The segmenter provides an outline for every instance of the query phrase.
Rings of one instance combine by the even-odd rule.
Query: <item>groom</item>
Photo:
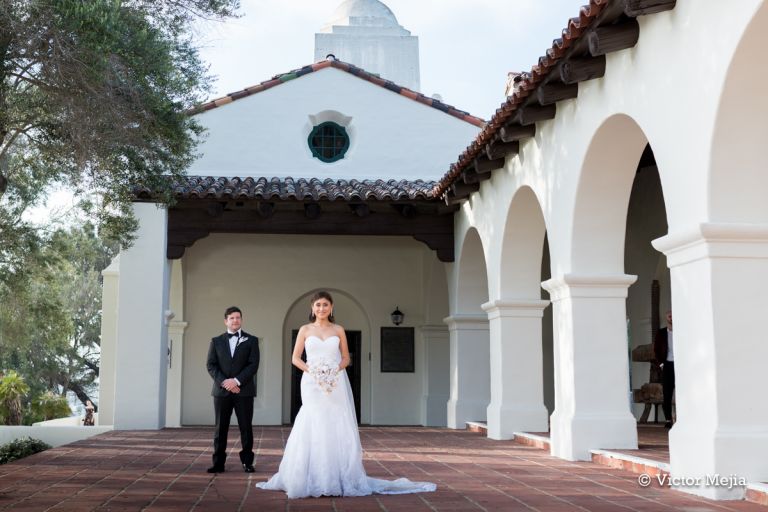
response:
[[[241,437],[242,449],[239,454],[244,471],[250,473],[254,472],[253,434],[252,423],[255,388],[254,379],[259,363],[258,338],[241,330],[242,314],[240,309],[234,306],[226,309],[224,316],[227,332],[211,340],[207,358],[207,369],[214,381],[212,393],[216,420],[216,427],[214,439],[213,465],[206,471],[210,473],[220,473],[225,471],[225,464],[228,434],[232,410],[236,415]]]

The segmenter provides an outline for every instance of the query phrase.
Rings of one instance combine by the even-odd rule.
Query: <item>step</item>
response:
[[[550,440],[547,436],[524,432],[515,432],[513,439],[516,443],[549,451],[550,449]]]
[[[479,433],[487,436],[487,423],[480,421],[466,421],[466,429],[471,432]]]
[[[669,476],[670,470],[670,464],[609,450],[590,450],[592,463],[594,463],[623,470],[637,474],[645,474],[654,477],[665,474]]]
[[[751,483],[747,485],[745,500],[751,502],[762,505],[768,506],[768,483]]]

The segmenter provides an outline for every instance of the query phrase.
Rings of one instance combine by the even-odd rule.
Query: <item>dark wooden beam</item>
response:
[[[368,205],[364,203],[358,204],[349,205],[355,214],[357,216],[361,218],[366,217],[370,214],[370,209]]]
[[[210,235],[210,230],[206,226],[210,217],[207,219],[202,219],[197,226],[191,226],[187,225],[176,228],[172,234],[169,226],[167,246],[167,259],[179,259],[184,255],[186,248],[191,247],[196,241]]]
[[[624,11],[628,16],[633,17],[644,15],[653,14],[674,9],[676,5],[676,0],[624,0]]]
[[[479,191],[480,187],[480,183],[475,183],[469,184],[458,181],[454,181],[451,186],[451,190],[457,198],[468,197],[471,193]]]
[[[450,257],[453,241],[453,217],[434,210],[421,212],[410,218],[400,213],[394,208],[375,209],[371,206],[372,214],[361,218],[350,216],[349,210],[323,208],[321,217],[308,223],[304,211],[295,205],[281,210],[281,204],[277,203],[272,217],[266,219],[254,214],[254,208],[242,208],[224,211],[221,216],[213,218],[206,212],[207,204],[201,204],[197,207],[188,205],[169,209],[167,255],[172,259],[183,257],[186,248],[191,246],[198,240],[212,233],[304,234],[311,235],[323,235],[342,234],[356,236],[409,236],[425,243],[437,252],[438,258]]]
[[[604,55],[608,53],[619,51],[634,47],[637,43],[639,39],[639,24],[637,20],[633,18],[625,22],[615,25],[600,27],[589,33],[588,38],[588,42],[590,53],[593,57]]]
[[[566,84],[575,84],[584,81],[603,77],[605,73],[606,61],[605,56],[603,55],[597,57],[580,59],[570,59],[562,63],[560,67],[560,77],[562,82]]]
[[[551,83],[538,86],[536,93],[538,102],[542,105],[548,105],[553,104],[559,101],[576,98],[578,94],[578,84]]]
[[[459,207],[460,203],[466,200],[468,197],[456,197],[450,189],[446,193],[444,197],[445,203],[447,207]]]
[[[524,138],[534,137],[536,132],[535,123],[534,125],[522,126],[518,124],[509,124],[502,127],[499,133],[501,141],[506,143],[509,142],[518,141]]]
[[[418,209],[414,205],[408,204],[402,205],[394,205],[394,208],[404,217],[410,219],[415,217],[418,213]]]
[[[275,206],[274,203],[266,202],[259,202],[256,208],[258,214],[263,218],[269,218],[273,215]]]
[[[454,204],[448,205],[444,203],[438,207],[438,215],[451,215],[455,213],[461,209],[460,204]]]
[[[308,203],[304,205],[304,213],[307,218],[312,219],[317,219],[321,215],[322,211],[321,206],[317,203]]]
[[[490,160],[485,156],[478,156],[474,162],[474,168],[478,174],[482,174],[489,173],[494,170],[499,169],[504,167],[505,158],[501,158]]]
[[[218,217],[223,213],[224,209],[224,204],[216,202],[218,203],[211,203],[207,205],[206,210],[208,214],[212,217]]]
[[[445,262],[454,262],[454,240],[452,234],[424,234],[414,235],[413,238],[427,245],[430,249],[435,250],[439,260]]]
[[[496,141],[497,142],[490,143],[486,145],[486,154],[489,160],[495,160],[499,158],[503,158],[507,155],[512,154],[518,154],[519,150],[519,141],[506,142]]]
[[[515,116],[515,120],[524,126],[530,125],[540,121],[549,120],[554,118],[556,114],[556,104],[543,106],[531,105],[520,108]]]
[[[479,174],[474,168],[470,168],[466,170],[461,174],[463,182],[468,184],[477,183],[490,179],[492,176],[491,172]]]

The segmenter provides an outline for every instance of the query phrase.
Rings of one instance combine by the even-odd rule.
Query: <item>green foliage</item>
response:
[[[21,425],[23,414],[23,401],[27,396],[30,389],[23,377],[13,370],[3,376],[0,380],[0,406],[2,407],[5,424],[10,425]]]
[[[39,251],[25,254],[19,270],[0,283],[0,371],[13,368],[26,377],[30,390],[29,397],[38,397],[49,391],[58,394],[72,390],[84,404],[94,391],[98,370],[100,331],[101,272],[115,255],[118,248],[97,237],[94,226],[87,224],[80,227],[62,228],[46,234],[46,241]],[[27,424],[42,419],[28,398],[22,400],[22,410],[28,413],[24,420]]]
[[[0,465],[12,462],[20,459],[48,449],[52,447],[41,440],[24,437],[5,444],[0,447]]]
[[[0,281],[21,271],[26,255],[40,251],[49,238],[25,218],[24,213],[41,202],[50,189],[63,186],[73,189],[82,202],[83,211],[98,225],[101,235],[128,245],[136,225],[130,211],[131,187],[140,184],[160,191],[160,200],[171,201],[168,177],[177,179],[192,160],[201,126],[186,111],[203,100],[211,87],[206,67],[199,57],[192,29],[198,19],[221,19],[235,15],[239,0],[0,0]]]
[[[36,421],[45,421],[60,418],[69,417],[72,413],[65,396],[58,395],[50,391],[47,391],[32,402],[32,414]]]

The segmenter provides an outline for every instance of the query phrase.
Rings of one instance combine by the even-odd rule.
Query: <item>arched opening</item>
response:
[[[334,297],[334,317],[346,329],[352,363],[347,371],[355,398],[359,422],[365,424],[370,423],[370,363],[367,357],[361,357],[370,351],[371,329],[370,319],[361,305],[351,294],[335,289],[327,289]],[[317,290],[311,290],[294,301],[285,316],[283,324],[283,350],[284,356],[282,410],[282,422],[290,425],[300,403],[300,395],[296,379],[301,377],[290,362],[296,333],[301,326],[307,323],[310,309],[309,302],[311,297]]]
[[[653,340],[659,329],[665,327],[665,312],[671,309],[671,284],[665,256],[654,249],[650,242],[667,234],[668,224],[664,198],[659,171],[651,145],[647,145],[639,161],[633,182],[627,212],[625,246],[625,272],[637,276],[637,281],[628,291],[627,308],[629,347],[631,351],[630,377],[632,392],[633,412],[638,419],[640,427],[640,437],[651,436],[651,431],[642,429],[646,425],[654,425],[673,420],[663,412],[663,369],[654,363]],[[668,375],[673,373],[672,365],[667,365]],[[669,387],[667,394],[672,393]]]
[[[763,4],[750,23],[739,44],[726,74],[711,145],[711,166],[709,180],[710,219],[715,222],[742,223],[768,223],[768,173],[765,168],[765,144],[768,139],[768,97],[765,93],[765,84],[768,79],[768,67],[755,64],[763,62],[768,30],[768,4]]]
[[[524,186],[515,193],[507,213],[498,274],[499,300],[484,305],[489,317],[491,352],[491,402],[488,408],[488,436],[495,439],[511,438],[518,431],[541,432],[548,430],[548,417],[551,410],[545,406],[545,396],[548,389],[550,404],[554,404],[553,391],[553,364],[551,314],[547,314],[550,328],[543,326],[544,311],[550,302],[542,299],[542,273],[549,274],[549,253],[545,245],[546,229],[544,218],[538,199],[531,188]],[[543,262],[545,249],[547,265],[545,270]],[[549,333],[549,339],[544,339],[543,332]]]
[[[640,275],[644,282],[651,282],[657,270],[659,255],[650,244],[653,239],[666,231],[666,211],[655,161],[650,150],[643,156],[648,140],[644,132],[632,118],[621,113],[607,118],[596,131],[586,152],[578,187],[572,220],[569,261],[564,262],[569,273],[555,277],[546,284],[554,303],[555,332],[556,410],[552,417],[552,453],[568,458],[587,459],[592,448],[637,448],[637,420],[631,406],[630,352],[638,344],[649,344],[651,335],[650,287],[631,286]],[[638,361],[644,368],[636,370],[631,379],[641,380],[643,371],[648,374],[649,361]],[[643,333],[633,335],[633,328]]]
[[[488,301],[488,286],[485,253],[480,237],[476,229],[472,228],[466,233],[458,261],[458,281],[456,301],[456,311],[462,314],[484,314],[480,305]]]
[[[456,291],[454,299],[455,308],[448,320],[450,335],[450,396],[447,407],[448,428],[465,428],[467,421],[486,421],[487,407],[490,401],[490,346],[488,328],[488,318],[482,307],[488,300],[488,285],[485,254],[480,237],[476,229],[472,228],[465,235],[458,258]]]

